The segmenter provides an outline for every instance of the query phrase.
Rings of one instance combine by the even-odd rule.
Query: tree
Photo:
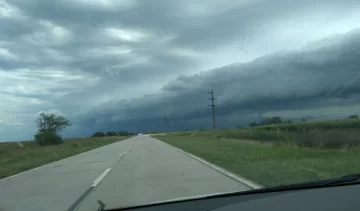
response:
[[[249,122],[249,127],[253,127],[257,126],[257,123],[255,122],[251,122],[250,124]]]
[[[271,120],[271,124],[280,124],[284,122],[282,120],[281,117],[275,116],[277,117],[272,117]]]
[[[62,137],[58,134],[62,131],[67,127],[71,126],[71,125],[70,121],[61,116],[58,116],[54,114],[49,114],[41,113],[36,121],[35,121],[37,125],[38,131],[35,135],[34,137],[36,142],[41,145],[48,145],[61,144],[62,142]]]
[[[355,119],[359,118],[358,115],[352,115],[347,118],[351,119]]]
[[[275,116],[277,117],[267,118],[264,119],[258,124],[262,126],[265,125],[280,124],[284,123],[283,122],[281,118],[281,117]]]
[[[41,132],[36,134],[35,135],[35,141],[40,145],[57,145],[62,143],[62,137],[59,135],[53,132]]]
[[[107,131],[106,136],[116,136],[118,134],[115,132],[108,132]]]
[[[90,137],[104,137],[107,135],[103,132],[96,132]]]
[[[58,116],[54,114],[49,114],[41,113],[36,121],[38,130],[39,133],[46,132],[52,132],[57,134],[64,130],[67,127],[71,126],[71,125],[70,121],[61,116]]]
[[[125,131],[121,131],[117,133],[119,136],[129,136],[130,135],[129,132]]]

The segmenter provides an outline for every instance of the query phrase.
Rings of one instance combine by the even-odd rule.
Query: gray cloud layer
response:
[[[351,106],[358,104],[358,81],[359,31],[353,29],[360,28],[359,15],[360,6],[357,1],[303,1],[277,0],[273,1],[257,0],[236,2],[227,0],[221,2],[213,0],[172,2],[161,0],[152,1],[126,0],[87,1],[81,0],[50,1],[0,0],[0,97],[0,140],[30,139],[35,129],[32,123],[38,112],[45,111],[55,112],[67,116],[74,122],[74,126],[67,131],[67,135],[76,136],[87,135],[95,130],[160,130],[163,126],[162,118],[166,113],[171,119],[172,129],[186,129],[209,127],[211,123],[208,91],[213,88],[217,96],[217,112],[219,125],[223,127],[246,124],[272,112],[293,111],[322,108],[334,105]]]
[[[210,127],[210,111],[207,93],[211,87],[215,89],[218,100],[217,113],[219,117],[235,115],[239,118],[232,121],[223,120],[223,126],[248,124],[249,119],[243,119],[250,114],[264,113],[272,111],[294,110],[310,108],[318,108],[336,105],[350,105],[359,104],[360,100],[359,90],[360,72],[358,72],[360,51],[360,31],[355,30],[322,47],[314,49],[305,48],[297,51],[282,51],[259,58],[251,62],[244,64],[239,63],[215,69],[191,76],[181,76],[165,85],[160,94],[126,102],[111,103],[100,106],[108,112],[104,115],[94,112],[94,118],[102,117],[110,125],[125,124],[122,119],[127,121],[136,120],[142,122],[144,118],[150,120],[141,124],[145,129],[150,130],[145,124],[155,124],[162,129],[162,116],[166,114],[173,119],[174,123],[180,124],[178,129],[206,127]],[[202,119],[199,124],[191,124],[191,120]],[[111,111],[106,108],[115,108],[118,108]],[[254,114],[251,119],[257,119]]]

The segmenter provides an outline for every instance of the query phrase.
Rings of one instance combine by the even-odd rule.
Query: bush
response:
[[[129,132],[125,131],[122,131],[118,132],[118,135],[121,136],[128,136],[131,134]]]
[[[118,134],[115,132],[108,132],[107,131],[106,136],[116,136]]]
[[[96,132],[90,137],[104,137],[107,135],[103,132]]]
[[[35,141],[40,145],[55,145],[60,144],[64,141],[62,141],[62,137],[57,134],[53,132],[39,132],[41,133],[37,133],[34,137],[35,137]]]

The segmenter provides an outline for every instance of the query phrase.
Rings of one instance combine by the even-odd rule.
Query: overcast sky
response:
[[[150,0],[0,0],[0,141],[28,140],[33,138],[36,128],[34,121],[40,112],[51,112],[65,116],[73,122],[73,126],[64,132],[64,137],[89,136],[95,131],[128,130],[142,132],[164,129],[163,116],[169,116],[169,130],[211,128],[211,111],[208,91],[214,88],[217,107],[218,127],[233,127],[277,115],[287,119],[295,119],[305,117],[318,119],[339,118],[360,112],[360,5],[358,0],[304,0],[300,1],[290,0],[186,0],[180,1]]]

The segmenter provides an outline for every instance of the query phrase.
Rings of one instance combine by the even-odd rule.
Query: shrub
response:
[[[108,132],[107,131],[106,136],[116,136],[118,134],[115,132]]]
[[[125,131],[122,131],[118,132],[118,135],[121,136],[129,136],[130,135],[129,132]]]
[[[35,137],[35,141],[40,145],[55,145],[60,144],[64,141],[62,141],[62,137],[57,134],[53,132],[39,132],[41,133],[37,133],[34,137]]]
[[[90,137],[104,137],[107,135],[103,132],[96,132]]]

